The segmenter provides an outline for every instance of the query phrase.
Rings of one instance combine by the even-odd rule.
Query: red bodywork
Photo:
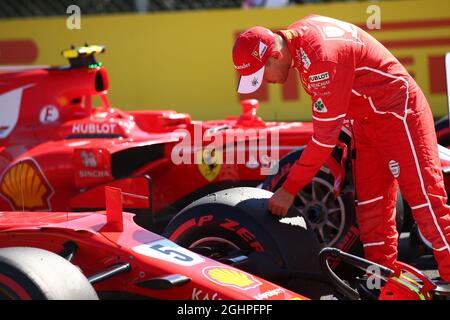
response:
[[[133,193],[134,189],[149,189],[149,184],[153,189],[153,200],[151,204],[143,198],[130,199],[124,207],[134,212],[147,209],[151,205],[158,218],[168,212],[174,213],[191,201],[211,192],[234,186],[255,186],[265,179],[260,169],[273,163],[293,149],[306,144],[312,133],[311,123],[263,122],[256,114],[257,100],[244,101],[242,115],[215,121],[192,121],[189,115],[170,110],[132,111],[126,112],[110,107],[106,95],[108,88],[107,70],[99,64],[89,67],[34,68],[0,71],[0,210],[41,211],[55,211],[94,210],[104,208],[103,190],[105,185],[120,187],[124,192]],[[224,149],[229,147],[225,136],[231,129],[254,129],[258,134],[255,138],[243,137],[235,139],[249,146],[256,138],[258,150],[271,150],[268,158],[258,157],[251,158],[249,152],[245,152],[245,163],[231,164],[175,164],[171,157],[173,150],[188,133],[194,138],[194,130],[202,136],[207,132],[212,136],[222,136]],[[210,142],[191,139],[192,151],[190,157],[193,163],[200,153]],[[271,146],[270,132],[279,132],[279,146]],[[262,144],[261,133],[269,132],[267,146]],[[101,100],[98,107],[93,107],[93,98]],[[145,180],[145,176],[151,177],[152,182]]]
[[[0,68],[0,210],[37,211],[75,211],[104,209],[104,187],[108,185],[118,187],[126,193],[144,195],[127,199],[124,208],[141,216],[140,224],[146,226],[156,220],[166,221],[179,210],[194,200],[214,191],[236,186],[256,186],[266,178],[260,169],[281,158],[293,149],[307,144],[312,133],[312,123],[298,122],[264,122],[256,114],[258,104],[256,100],[243,101],[243,114],[224,119],[204,122],[191,120],[190,115],[170,110],[132,111],[124,112],[110,106],[106,95],[109,85],[106,69],[99,64],[84,67],[57,67]],[[226,135],[229,130],[253,130],[258,133],[277,132],[279,136],[279,144],[272,147],[269,134],[266,143],[258,135],[255,139],[247,136],[235,139],[249,146],[254,141],[259,152],[267,148],[268,159],[257,155],[252,158],[247,150],[243,163],[228,163],[208,165],[204,163],[176,164],[171,157],[174,151],[187,134],[194,136],[195,131],[200,135],[221,136],[223,140],[223,150],[228,150]],[[191,140],[192,151],[189,157],[194,162],[203,149],[217,139],[213,138],[208,141]],[[444,172],[450,171],[450,153],[442,149],[440,155]],[[330,168],[337,182],[342,181],[342,170]],[[93,107],[94,98],[99,100],[98,107]],[[154,197],[149,201],[150,192]]]
[[[77,248],[74,252],[72,263],[80,268],[87,278],[117,265],[128,263],[130,268],[126,271],[94,284],[95,289],[101,297],[119,296],[124,297],[144,297],[156,299],[229,300],[241,299],[275,300],[306,299],[304,297],[265,280],[233,267],[199,255],[181,247],[161,236],[140,227],[134,223],[132,214],[122,212],[121,193],[119,189],[108,188],[106,211],[76,213],[72,212],[0,212],[0,248],[22,246],[39,248],[60,254],[68,243],[75,244]],[[167,277],[172,278],[181,277],[185,280],[173,286],[155,286],[155,282]]]

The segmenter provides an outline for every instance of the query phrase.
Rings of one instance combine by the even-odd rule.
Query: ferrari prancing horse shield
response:
[[[222,152],[218,151],[214,149],[210,150],[208,149],[204,149],[196,152],[196,162],[199,170],[203,177],[210,182],[216,178],[220,172],[222,165]]]

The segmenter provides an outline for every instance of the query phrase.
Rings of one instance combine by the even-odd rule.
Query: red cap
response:
[[[235,43],[233,49],[233,61],[236,69],[241,75],[237,91],[240,93],[251,93],[257,90],[260,86],[263,80],[265,65],[269,57],[275,42],[275,37],[272,31],[263,27],[253,27],[240,34]]]

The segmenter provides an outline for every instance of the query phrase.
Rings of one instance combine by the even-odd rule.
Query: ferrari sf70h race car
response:
[[[306,144],[312,132],[311,123],[265,122],[255,114],[259,105],[256,100],[242,101],[242,115],[214,121],[193,121],[189,115],[171,110],[123,111],[110,106],[107,96],[109,84],[107,72],[95,55],[104,51],[103,46],[88,46],[63,51],[63,55],[70,60],[70,65],[61,67],[0,67],[0,210],[43,211],[77,211],[102,209],[104,204],[103,190],[106,185],[120,187],[123,191],[132,193],[136,190],[152,190],[152,202],[130,197],[124,205],[127,210],[136,213],[140,224],[147,226],[158,224],[160,230],[175,213],[191,202],[209,193],[230,187],[243,186],[258,186],[265,178],[264,169],[268,170],[283,156],[296,147]],[[93,98],[100,100],[100,106],[94,106]],[[207,149],[211,142],[216,146],[214,150]],[[224,157],[230,153],[233,158]]]
[[[448,299],[450,292],[448,284],[432,281],[420,271],[400,262],[396,271],[330,247],[321,249],[315,233],[299,211],[293,208],[282,223],[267,213],[267,204],[272,192],[253,188],[237,188],[220,191],[198,200],[180,212],[169,224],[162,237],[136,225],[131,214],[122,211],[122,198],[138,196],[122,192],[117,188],[106,187],[106,211],[90,212],[0,212],[0,299],[107,299],[128,298],[214,300],[289,300],[318,299],[330,294],[335,299],[404,299],[413,300]],[[355,287],[343,281],[331,268],[329,261],[339,259],[367,273],[354,279]]]
[[[212,239],[197,243],[188,250],[165,238],[140,227],[133,222],[133,214],[122,212],[122,193],[120,189],[108,187],[106,191],[106,212],[0,212],[0,299],[71,299],[132,298],[212,300],[227,299],[304,299],[303,296],[233,266],[243,264],[249,259],[223,243],[221,247],[211,245]],[[215,252],[215,260],[195,252],[206,250],[209,240],[209,249]],[[133,195],[127,193],[123,195],[124,199]],[[302,240],[310,241],[307,237]]]
[[[200,132],[219,135],[231,128],[256,128],[271,131],[280,129],[280,156],[297,146],[304,145],[311,134],[312,126],[302,123],[265,123],[255,115],[256,101],[244,101],[242,117],[202,123],[191,121],[189,116],[170,111],[122,112],[109,106],[106,96],[107,82],[106,71],[95,59],[95,53],[105,49],[96,46],[64,51],[72,66],[65,68],[49,68],[21,71],[4,70],[0,77],[4,86],[0,98],[4,99],[1,132],[3,144],[0,150],[3,171],[0,184],[5,210],[14,209],[19,211],[0,213],[0,295],[7,298],[53,298],[140,297],[180,299],[287,299],[318,298],[330,293],[342,298],[423,299],[440,298],[449,295],[445,284],[435,284],[419,271],[401,263],[396,271],[378,266],[379,289],[368,287],[368,275],[350,274],[351,287],[333,272],[339,262],[349,263],[367,273],[367,268],[375,264],[337,249],[321,248],[331,243],[347,252],[358,237],[352,208],[351,143],[351,136],[344,125],[339,143],[332,156],[307,188],[301,192],[286,218],[278,219],[267,213],[267,201],[273,193],[265,190],[250,188],[226,189],[201,198],[201,191],[190,199],[198,199],[177,213],[170,222],[163,225],[162,235],[157,235],[152,207],[160,214],[166,206],[177,212],[177,196],[170,194],[200,190],[216,179],[223,182],[256,183],[264,181],[263,188],[276,190],[303,149],[291,151],[277,165],[281,169],[265,178],[262,174],[246,175],[258,166],[272,169],[274,159],[252,159],[248,151],[245,165],[227,165],[204,161],[204,147],[188,149],[193,153],[200,152],[202,162],[191,164],[172,164],[174,149],[182,138],[200,128]],[[91,97],[100,96],[103,107],[93,109]],[[106,208],[106,212],[72,212],[86,208]],[[123,213],[123,206],[138,215]],[[253,138],[244,136],[243,141],[250,144]],[[28,91],[36,87],[45,94]],[[199,182],[194,172],[207,180]],[[415,278],[404,276],[405,272],[412,274]],[[77,285],[67,287],[68,280]],[[210,152],[209,159],[218,156]]]

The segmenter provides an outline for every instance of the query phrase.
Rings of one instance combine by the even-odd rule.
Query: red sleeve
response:
[[[354,76],[354,70],[336,63],[327,61],[315,62],[310,68],[307,74],[303,76],[302,81],[306,91],[311,95],[312,101],[312,109],[313,135],[300,157],[290,170],[290,172],[283,186],[285,190],[294,195],[309,183],[316,174],[320,168],[328,159],[333,149],[337,142],[342,125],[348,108]]]

